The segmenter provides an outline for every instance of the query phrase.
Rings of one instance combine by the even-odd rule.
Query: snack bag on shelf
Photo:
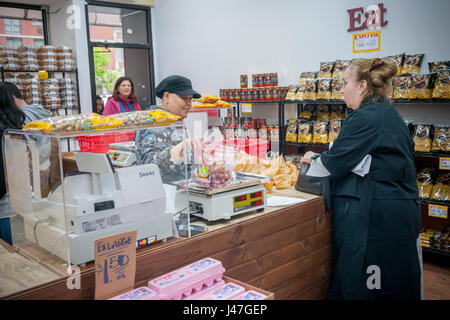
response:
[[[341,92],[341,91],[343,87],[343,80],[341,79],[333,79],[332,82],[332,90],[331,99],[342,100],[343,100],[343,95]]]
[[[415,74],[419,73],[422,62],[424,55],[425,54],[417,54],[413,55],[405,55],[405,57],[402,70],[401,75]]]
[[[437,151],[450,152],[450,128],[449,126],[441,125],[436,125],[434,128],[434,136],[432,144],[431,151]]]
[[[447,201],[449,200],[450,186],[450,173],[446,172],[448,173],[441,173],[436,180],[436,184],[434,185],[432,190],[431,199],[436,200]]]
[[[418,124],[414,125],[413,137],[414,145],[414,151],[423,152],[430,152],[431,148],[431,125],[421,124]]]
[[[393,89],[393,98],[396,99],[409,99],[411,90],[411,76],[400,76],[402,77],[398,77],[394,78]]]
[[[402,74],[402,70],[405,56],[405,53],[401,53],[403,54],[392,55],[394,56],[389,56],[386,58],[391,58],[397,65],[397,74],[394,76],[399,76]]]
[[[286,134],[286,141],[293,142],[297,142],[297,121],[296,119],[292,119],[288,121],[288,122]]]
[[[342,78],[345,70],[350,64],[351,61],[349,60],[336,60],[335,62],[334,69],[332,74],[332,78]]]
[[[317,107],[316,112],[317,112],[316,116],[316,120],[319,121],[329,121],[330,115],[329,111],[328,110],[328,105],[324,104],[319,104]]]
[[[434,168],[429,167],[431,168],[425,168],[419,172],[417,174],[417,184],[419,192],[419,197],[429,199],[431,196],[431,194],[433,186],[432,176],[434,175]]]
[[[180,117],[174,115],[164,110],[158,109],[151,110],[143,110],[139,111],[129,112],[114,114],[110,116],[115,119],[120,120],[119,128],[123,128],[145,126],[161,126],[168,125],[180,119]]]
[[[304,100],[305,84],[305,83],[298,85],[297,91],[295,95],[293,100],[297,100],[300,101]]]
[[[450,61],[441,61],[439,62],[428,62],[429,70],[430,73],[434,73],[440,70],[443,70],[450,69]]]
[[[207,94],[203,94],[198,100],[203,103],[214,103],[221,99],[219,97],[212,95]]]
[[[304,85],[306,83],[306,79],[315,79],[316,77],[316,73],[314,72],[302,72],[299,79],[299,83],[300,85]]]
[[[429,74],[415,74],[411,76],[411,85],[410,98],[413,99],[430,99],[432,95],[433,79],[433,75]]]
[[[344,106],[345,105],[332,105],[331,108],[331,114],[329,120],[341,120],[345,119]]]
[[[321,144],[328,143],[329,138],[328,123],[329,122],[321,121],[314,121],[313,130],[313,143],[317,143]]]
[[[301,143],[312,143],[313,141],[313,128],[314,122],[312,121],[303,121],[298,124],[298,142]]]
[[[334,64],[334,60],[333,62],[321,62],[320,65],[320,70],[318,74],[318,78],[321,78],[330,79],[332,76]]]
[[[446,69],[444,70],[439,70],[436,75],[436,78],[433,91],[432,94],[432,98],[450,99],[450,69]]]
[[[341,128],[342,122],[342,120],[337,119],[335,120],[331,120],[330,123],[329,137],[328,142],[332,142],[336,140],[339,134]]]
[[[310,104],[306,105],[305,104],[303,111],[299,114],[298,118],[304,120],[312,120],[313,114],[315,110],[315,106]]]
[[[305,85],[304,100],[316,100],[317,98],[317,80],[315,79],[306,79]]]
[[[107,129],[112,128],[116,128],[120,125],[120,121],[108,116],[101,116],[94,113],[84,113],[86,114],[62,116],[57,116],[44,119],[26,124],[23,129],[26,130],[32,130],[57,133],[72,133],[89,131]]]
[[[318,82],[318,86],[317,99],[323,99],[327,100],[331,99],[331,87],[332,79],[319,79]]]
[[[289,87],[288,92],[287,92],[285,100],[295,100],[295,97],[299,87],[300,86],[292,85],[290,86]]]

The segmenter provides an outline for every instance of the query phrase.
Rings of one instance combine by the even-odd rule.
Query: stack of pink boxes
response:
[[[226,283],[222,278],[225,270],[220,261],[210,258],[205,258],[149,281],[147,287],[141,287],[122,294],[112,298],[109,300],[214,300],[263,300],[266,296],[252,290],[247,291],[244,287],[231,282]]]

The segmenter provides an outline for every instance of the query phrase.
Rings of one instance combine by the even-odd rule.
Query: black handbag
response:
[[[295,185],[295,189],[302,192],[309,193],[317,195],[323,195],[324,197],[326,209],[328,211],[330,211],[330,205],[331,201],[330,194],[330,188],[329,177],[315,177],[306,175],[309,169],[309,165],[302,165],[297,181]]]

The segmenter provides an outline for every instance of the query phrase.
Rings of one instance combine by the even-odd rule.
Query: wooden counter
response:
[[[243,214],[223,223],[208,227],[209,231],[190,238],[176,238],[137,250],[135,287],[146,285],[148,280],[199,259],[209,257],[220,260],[226,270],[224,275],[274,293],[276,300],[293,299],[322,299],[327,297],[330,285],[331,261],[331,217],[325,210],[323,198],[293,190],[274,191],[271,195],[279,195],[301,197],[309,200],[298,204],[284,207],[268,207],[264,212]],[[67,277],[62,278],[4,297],[4,299],[94,299],[95,272],[92,262],[81,270],[81,289],[69,290],[66,285]]]

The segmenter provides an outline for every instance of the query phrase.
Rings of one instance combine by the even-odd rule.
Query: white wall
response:
[[[448,14],[450,10],[450,1],[446,0],[425,1],[421,0],[334,0],[322,1],[300,0],[156,0],[152,10],[153,28],[153,40],[155,48],[155,63],[157,64],[156,83],[171,74],[179,74],[189,77],[192,81],[195,89],[203,93],[219,94],[219,88],[238,88],[240,74],[248,74],[251,82],[251,73],[278,72],[280,86],[296,84],[301,71],[318,71],[321,61],[386,56],[404,52],[408,54],[425,53],[421,73],[428,73],[428,61],[450,60],[450,45],[449,41],[450,21]],[[381,3],[387,8],[385,19],[389,23],[381,29],[381,50],[376,52],[352,54],[352,32],[347,32],[349,25],[349,16],[346,10]],[[432,112],[431,121],[442,121],[442,112]],[[276,109],[272,106],[275,113],[270,113],[269,106],[263,106],[264,110],[276,117]],[[450,124],[450,114],[446,112],[446,122]],[[409,112],[407,117],[414,118],[414,113]],[[429,104],[426,109],[433,109]]]

